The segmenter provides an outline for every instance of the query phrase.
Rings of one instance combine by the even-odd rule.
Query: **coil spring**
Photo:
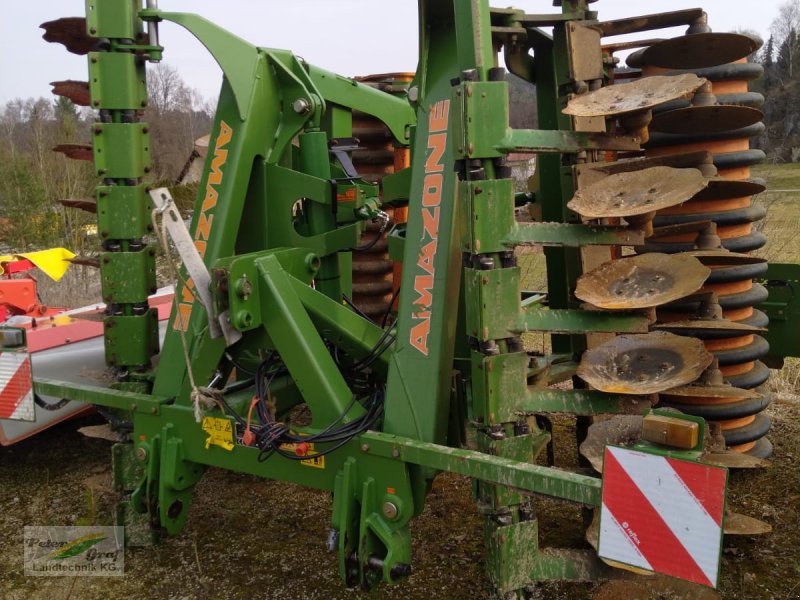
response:
[[[754,226],[767,214],[762,207],[753,206],[751,197],[717,197],[710,199],[696,199],[674,208],[659,211],[654,222],[655,227],[707,220],[715,222],[723,248],[735,252],[748,253],[763,247],[767,238]],[[646,147],[647,156],[658,156],[703,150],[711,152],[719,177],[735,180],[750,179],[750,167],[763,161],[765,157],[762,151],[750,148],[749,139],[765,130],[762,122],[746,127],[713,133],[669,134],[653,132]],[[738,400],[705,398],[679,404],[671,402],[672,406],[719,424],[727,446],[731,450],[763,457],[771,455],[772,447],[766,435],[772,423],[763,412],[770,402],[769,395],[755,399]],[[724,318],[764,328],[768,322],[766,315],[754,307],[767,299],[767,289],[752,280],[765,275],[767,262],[754,262],[750,264],[715,264],[712,260],[708,266],[713,270],[702,290],[717,292]],[[769,350],[767,340],[755,334],[742,335],[742,331],[693,332],[716,357],[726,381],[737,387],[751,389],[764,385],[770,371],[761,360]],[[756,108],[763,103],[763,96],[748,91],[748,81],[761,76],[762,67],[743,61],[709,68],[686,70],[708,79],[718,103]],[[692,250],[695,233],[651,237],[644,250],[672,253]],[[698,303],[682,301],[670,304],[657,311],[660,320],[677,320],[696,313]],[[685,107],[689,101],[678,101],[658,108],[662,111]],[[665,70],[643,66],[642,76],[661,74]]]

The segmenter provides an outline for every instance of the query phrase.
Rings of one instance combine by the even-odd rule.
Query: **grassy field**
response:
[[[0,599],[5,600],[104,600],[120,598],[183,599],[265,599],[269,598],[354,599],[368,598],[459,599],[488,597],[489,591],[483,572],[482,521],[471,500],[469,479],[445,474],[437,479],[422,516],[412,523],[414,542],[414,575],[398,586],[369,593],[343,588],[336,575],[336,556],[324,551],[330,511],[330,494],[211,468],[198,486],[186,531],[152,548],[129,548],[126,552],[126,576],[119,578],[27,578],[22,575],[22,529],[24,525],[110,523],[114,496],[110,483],[110,442],[83,437],[76,428],[94,422],[89,419],[65,424],[0,452]],[[774,373],[769,385],[780,395],[768,410],[774,424],[771,438],[776,448],[770,469],[731,473],[729,503],[735,510],[771,523],[774,533],[758,538],[725,537],[721,585],[719,593],[662,578],[641,578],[596,584],[546,585],[537,591],[539,599],[664,600],[722,598],[735,600],[800,598],[800,543],[798,539],[800,495],[800,406],[796,392],[800,367],[791,359],[782,373]],[[763,226],[771,241],[762,254],[775,261],[800,261],[800,191],[763,194],[757,200],[770,208]],[[538,504],[543,546],[584,547],[579,508],[545,500]],[[766,178],[773,189],[800,190],[800,166],[761,166],[754,174]],[[577,460],[572,422],[558,422],[558,466],[571,467]],[[533,287],[542,282],[543,255],[532,254],[521,259],[524,279]]]

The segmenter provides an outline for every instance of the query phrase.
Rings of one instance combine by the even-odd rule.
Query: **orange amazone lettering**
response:
[[[441,161],[446,147],[447,134],[445,133],[431,134],[428,139],[428,147],[431,151],[426,160],[426,173],[442,172],[443,168],[443,165]]]
[[[430,239],[438,238],[439,218],[440,208],[437,206],[432,208],[422,208],[423,228],[423,236],[427,235]]]
[[[419,271],[414,278],[414,290],[416,297],[413,302],[414,311],[411,316],[415,323],[410,329],[409,343],[425,356],[429,353],[428,340],[431,328],[431,310],[434,298],[434,286],[436,267],[435,261],[438,245],[439,223],[444,181],[443,172],[443,159],[447,144],[447,132],[450,100],[442,100],[431,107],[429,118],[429,132],[427,142],[428,153],[425,162],[425,173],[421,200],[422,234],[420,241],[420,253],[415,266]]]
[[[223,168],[228,158],[228,150],[223,148],[231,141],[233,133],[232,128],[221,120],[219,130],[215,141],[214,152],[210,165],[210,171],[207,176],[205,192],[194,234],[194,245],[201,257],[205,257],[207,246],[207,241],[211,239],[214,220],[214,214],[209,212],[217,205],[219,194],[217,187],[222,183],[224,176]],[[186,331],[191,317],[193,302],[194,298],[192,292],[194,285],[190,278],[183,287],[176,317],[173,322],[173,329]]]
[[[422,247],[417,263],[419,267],[420,267],[432,276],[434,275],[435,271],[434,260],[438,243],[436,239],[434,239]]]

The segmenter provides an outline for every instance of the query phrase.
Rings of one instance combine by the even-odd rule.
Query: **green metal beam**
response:
[[[507,246],[538,244],[554,246],[579,247],[590,245],[640,245],[644,243],[644,232],[639,230],[608,226],[594,226],[579,224],[550,222],[546,223],[519,223],[516,227],[504,241]]]
[[[441,471],[451,472],[471,477],[486,482],[509,486],[526,491],[555,497],[591,506],[600,506],[601,479],[523,462],[516,461],[471,450],[450,447],[377,432],[367,432],[360,437],[362,452],[427,467]]]
[[[507,135],[495,148],[505,152],[528,152],[551,153],[579,152],[591,149],[600,150],[633,151],[640,149],[640,138],[633,136],[622,136],[615,134],[578,132],[563,130],[533,130],[509,129]]]
[[[649,328],[650,321],[647,317],[633,314],[623,314],[611,312],[585,311],[566,309],[545,309],[538,307],[533,307],[521,311],[514,332],[519,333],[530,331],[547,331],[553,333],[646,333]]]
[[[321,334],[357,359],[364,358],[378,343],[385,332],[382,328],[363,318],[344,306],[319,293],[305,283],[295,278],[291,279],[294,290],[314,323]],[[391,346],[379,356],[371,366],[372,370],[385,375],[388,370],[389,361],[393,350]]]
[[[652,402],[648,396],[629,396],[619,395],[615,396],[597,391],[576,389],[572,390],[540,389],[530,387],[525,397],[516,408],[520,414],[534,414],[557,413],[590,416],[605,414],[621,414],[642,415],[646,409],[652,408]]]
[[[159,415],[161,406],[169,399],[151,395],[103,387],[60,381],[36,377],[34,381],[34,391],[38,394],[44,395],[119,409],[150,415]]]
[[[295,291],[289,276],[275,256],[266,256],[257,260],[257,265],[262,277],[260,288],[263,304],[269,308],[262,312],[261,318],[283,361],[312,411],[314,427],[324,427],[347,413],[341,422],[345,423],[365,412],[360,405],[352,402],[353,394],[319,335]]]
[[[253,100],[254,82],[258,65],[258,48],[197,14],[163,12],[156,10],[143,10],[139,13],[142,18],[155,18],[173,22],[185,28],[205,46],[217,62],[228,80],[238,109],[239,117],[244,122],[248,117]]]
[[[308,72],[312,81],[322,96],[326,101],[368,114],[377,118],[387,126],[398,143],[404,145],[409,144],[410,128],[416,121],[415,113],[405,98],[386,93],[351,79],[327,71],[311,65],[307,65]]]

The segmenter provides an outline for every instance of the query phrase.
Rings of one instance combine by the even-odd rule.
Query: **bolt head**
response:
[[[390,501],[385,501],[382,508],[384,516],[388,519],[393,520],[397,518],[399,511],[397,505]]]
[[[147,460],[148,453],[147,452],[146,448],[145,448],[141,446],[136,448],[135,455],[137,459],[141,462],[143,462]]]
[[[310,102],[306,99],[301,97],[297,99],[293,102],[292,107],[295,113],[300,114],[306,114],[310,111],[311,107]]]

